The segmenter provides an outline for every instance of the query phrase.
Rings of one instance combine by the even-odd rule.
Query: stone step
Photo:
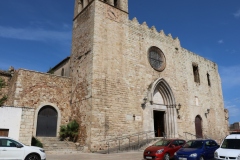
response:
[[[62,151],[69,152],[73,152],[77,151],[77,149],[75,143],[68,141],[61,141],[56,137],[37,137],[37,138],[43,145],[44,150],[48,151],[49,152],[64,152]]]

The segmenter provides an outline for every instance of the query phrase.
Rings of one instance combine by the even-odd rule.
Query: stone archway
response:
[[[197,115],[195,118],[195,124],[196,138],[203,138],[202,127],[202,119],[200,115]]]
[[[148,94],[148,102],[143,112],[144,121],[143,124],[144,130],[146,130],[145,128],[156,131],[156,125],[156,111],[158,111],[157,115],[159,115],[158,122],[159,124],[163,124],[165,126],[160,126],[161,132],[162,130],[164,131],[164,135],[170,138],[177,138],[178,136],[176,118],[177,120],[176,106],[175,99],[172,91],[170,87],[166,81],[162,78],[157,79],[152,85],[150,90]],[[157,135],[163,135],[162,133],[161,133]]]
[[[39,110],[37,120],[37,125],[36,136],[43,137],[56,137],[57,135],[57,128],[58,114],[57,110],[53,107],[49,105],[46,105]]]

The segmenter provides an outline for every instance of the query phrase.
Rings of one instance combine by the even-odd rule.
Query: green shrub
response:
[[[60,128],[59,137],[60,135],[60,140],[64,140],[68,138],[71,141],[76,142],[78,134],[79,124],[75,121],[77,120],[74,120],[70,122],[66,125],[62,125]]]
[[[43,148],[43,144],[37,139],[38,138],[32,137],[31,146],[35,146]]]

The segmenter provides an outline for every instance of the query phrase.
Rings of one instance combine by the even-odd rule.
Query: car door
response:
[[[175,152],[179,150],[180,146],[181,145],[179,145],[177,140],[176,140],[172,141],[172,143],[170,145],[171,149],[170,150],[170,156],[173,157]]]
[[[21,148],[17,148],[18,143],[10,139],[4,138],[5,139],[0,139],[1,141],[0,146],[1,144],[0,148],[1,156],[0,155],[0,160],[8,159],[9,160],[22,160],[23,158],[24,152],[23,147]]]
[[[214,158],[214,153],[218,146],[214,141],[210,140],[206,141],[205,142],[205,156],[207,159],[211,159]]]
[[[215,141],[211,140],[210,141],[210,149],[209,158],[212,159],[214,158],[214,153],[219,147],[219,146]]]

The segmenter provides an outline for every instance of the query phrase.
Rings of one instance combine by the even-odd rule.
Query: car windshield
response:
[[[155,146],[168,146],[169,145],[171,141],[169,140],[161,140],[152,145]]]
[[[225,139],[222,144],[221,147],[221,148],[230,149],[240,149],[240,139]]]
[[[182,147],[185,148],[202,148],[202,147],[204,143],[203,141],[189,141]]]

